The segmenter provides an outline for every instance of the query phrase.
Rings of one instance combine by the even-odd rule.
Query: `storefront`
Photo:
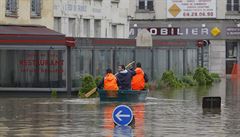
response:
[[[67,61],[68,45],[67,47],[65,35],[58,33],[47,28],[42,26],[31,26],[9,25],[0,25],[0,65],[1,63],[0,72],[0,91],[50,91],[55,88],[58,91],[67,91],[67,79],[70,78],[67,73],[69,68],[67,66],[68,62]]]
[[[205,40],[209,42],[202,50],[198,49],[198,65],[204,64],[202,65],[208,68],[211,72],[215,72],[225,76],[225,74],[230,74],[234,63],[238,63],[240,58],[239,46],[240,40],[239,41],[240,31],[240,23],[236,20],[213,20],[209,19],[193,20],[190,19],[186,20],[183,19],[179,20],[164,20],[146,21],[140,20],[136,21],[132,21],[130,25],[130,29],[129,38],[135,38],[140,30],[144,28],[148,30],[152,35],[153,39],[158,40],[178,40],[191,41],[195,41],[196,45],[192,45],[197,47],[198,40]]]

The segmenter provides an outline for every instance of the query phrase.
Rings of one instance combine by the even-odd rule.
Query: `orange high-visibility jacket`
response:
[[[133,77],[131,82],[132,90],[140,90],[144,89],[145,83],[144,77],[144,73],[142,69],[140,68],[137,68],[135,69],[136,75],[134,76]]]
[[[116,76],[111,73],[110,73],[106,74],[106,76],[104,78],[104,90],[118,90],[117,79],[118,78],[114,77]]]

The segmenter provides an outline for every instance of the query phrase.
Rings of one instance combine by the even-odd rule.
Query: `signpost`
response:
[[[120,126],[127,126],[132,122],[133,118],[133,113],[132,111],[128,106],[124,105],[120,105],[118,106],[114,109],[114,110],[112,114],[112,116],[114,123],[115,123]]]

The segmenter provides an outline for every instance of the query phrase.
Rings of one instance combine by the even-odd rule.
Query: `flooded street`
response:
[[[234,82],[223,80],[221,81],[223,82],[215,84],[212,88],[197,88],[169,91],[152,91],[147,99],[146,103],[127,103],[132,109],[134,113],[136,122],[135,124],[135,128],[125,127],[114,127],[112,116],[113,109],[120,104],[114,103],[100,103],[99,99],[57,98],[0,98],[0,136],[47,136],[51,137],[56,136],[68,136],[77,137],[81,136],[88,137],[99,137],[126,136],[147,137],[151,136],[162,137],[183,137],[187,136],[196,137],[227,137],[240,137],[240,131],[240,82]],[[213,112],[204,112],[202,109],[202,96],[220,96],[222,99],[221,111]]]

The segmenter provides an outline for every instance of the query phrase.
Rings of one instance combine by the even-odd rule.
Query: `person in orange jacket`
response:
[[[118,87],[118,81],[115,75],[113,74],[111,69],[107,69],[106,72],[106,73],[104,77],[100,82],[98,86],[98,88],[102,88],[102,86],[104,90],[116,90],[120,89]]]
[[[141,67],[141,63],[138,62],[136,65],[136,70],[135,68],[136,75],[134,76],[133,77],[131,82],[132,90],[143,90],[145,86],[145,83],[148,82],[148,78],[146,74],[144,72]]]

